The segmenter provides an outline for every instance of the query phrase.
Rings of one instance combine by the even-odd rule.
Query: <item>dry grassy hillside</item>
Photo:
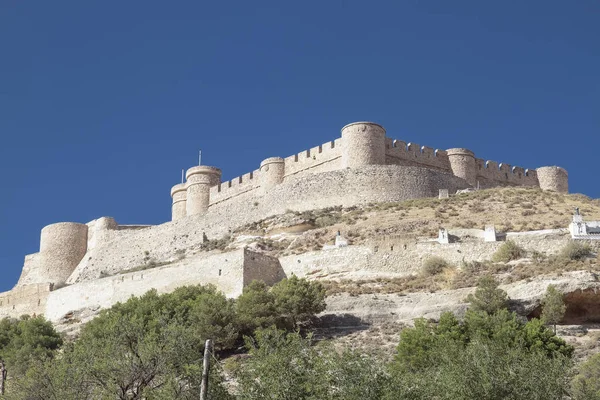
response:
[[[355,244],[364,243],[366,239],[386,235],[407,237],[436,237],[439,228],[474,228],[483,229],[485,225],[494,224],[499,232],[515,232],[548,229],[567,228],[571,221],[574,210],[577,206],[586,220],[600,220],[600,199],[591,199],[585,195],[547,192],[531,188],[497,188],[456,195],[446,199],[427,198],[395,203],[376,204],[352,208],[334,208],[297,213],[291,212],[244,227],[234,232],[234,237],[247,235],[264,237],[259,244],[263,249],[276,255],[299,254],[307,251],[321,249],[323,245],[333,242],[336,232],[340,231]],[[279,235],[303,232],[302,237]],[[225,247],[234,239],[230,238],[227,242],[219,243]]]

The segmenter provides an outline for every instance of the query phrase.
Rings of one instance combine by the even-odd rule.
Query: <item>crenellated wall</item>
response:
[[[339,138],[334,140],[301,152],[297,154],[288,157],[284,159],[285,170],[284,179],[307,173],[317,173],[331,171],[341,169],[342,145],[342,140]]]
[[[42,230],[40,252],[26,256],[17,288],[39,284],[55,286],[96,279],[101,276],[143,266],[151,259],[155,262],[173,262],[181,250],[203,243],[205,234],[212,238],[220,237],[236,228],[289,210],[302,211],[335,206],[352,206],[369,203],[385,202],[436,196],[441,188],[452,192],[470,187],[488,188],[496,186],[535,186],[559,192],[568,192],[568,172],[561,167],[543,167],[533,170],[477,158],[471,150],[463,148],[443,150],[387,137],[383,126],[370,122],[355,122],[342,127],[341,137],[286,158],[270,157],[261,162],[258,169],[222,183],[220,168],[202,165],[187,169],[186,181],[171,188],[173,223],[155,227],[118,225],[112,218],[105,217],[83,224],[66,222],[47,226]]]
[[[263,161],[258,170],[248,173],[225,182],[221,182],[218,175],[221,171],[214,167],[199,166],[189,169],[197,173],[188,176],[194,177],[194,181],[176,185],[172,188],[171,195],[173,199],[173,220],[184,218],[189,215],[205,213],[208,207],[232,201],[243,201],[254,202],[254,197],[268,192],[276,186],[288,181],[302,176],[370,165],[391,165],[420,168],[447,172],[466,181],[473,188],[489,188],[497,186],[536,186],[544,189],[564,192],[568,191],[568,177],[565,169],[554,167],[549,168],[543,167],[543,181],[539,182],[536,170],[513,166],[477,158],[471,150],[463,148],[443,150],[387,137],[385,129],[380,125],[370,122],[356,122],[344,126],[341,131],[341,137],[326,143],[285,158],[272,157]],[[189,198],[193,190],[199,191],[193,198]],[[216,171],[209,180],[206,173]],[[184,196],[183,188],[188,188]]]

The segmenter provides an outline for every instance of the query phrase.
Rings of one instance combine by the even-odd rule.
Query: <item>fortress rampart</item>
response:
[[[393,165],[417,167],[447,172],[465,180],[471,187],[488,188],[499,186],[523,186],[540,187],[545,190],[568,192],[568,173],[560,167],[544,167],[534,170],[477,158],[471,150],[462,148],[442,150],[414,143],[409,143],[387,137],[385,129],[380,125],[368,122],[356,122],[342,128],[341,137],[332,141],[285,158],[274,157],[264,160],[258,169],[225,182],[213,180],[207,196],[203,195],[203,203],[208,202],[208,207],[230,200],[241,195],[268,191],[277,185],[306,174],[315,174],[349,168],[358,168],[369,165]],[[186,184],[178,184],[172,188],[173,207],[180,202],[183,196],[181,192]],[[180,210],[174,219],[183,217]],[[193,181],[187,183],[188,187],[197,184]],[[538,171],[542,172],[542,178],[538,180]],[[210,169],[214,167],[201,167]]]
[[[39,253],[26,256],[21,276],[15,290],[0,295],[0,302],[17,300],[25,304],[22,309],[38,310],[46,303],[40,298],[64,285],[78,285],[128,271],[142,269],[150,263],[165,264],[177,262],[184,252],[200,247],[206,238],[217,239],[242,226],[288,211],[303,211],[336,206],[348,207],[371,203],[403,201],[409,199],[437,196],[440,189],[446,189],[451,193],[471,187],[487,188],[497,186],[533,186],[560,192],[568,192],[568,174],[561,167],[546,167],[530,170],[477,158],[472,151],[462,148],[442,150],[389,138],[382,126],[367,121],[345,125],[339,138],[286,158],[272,157],[261,161],[258,169],[225,182],[221,181],[221,169],[202,165],[187,169],[186,182],[172,186],[172,221],[156,226],[135,226],[119,225],[111,218],[105,217],[83,224],[65,222],[47,226],[42,230]],[[235,284],[264,275],[259,263],[244,263],[244,272],[232,281],[218,280],[220,287],[231,288]]]

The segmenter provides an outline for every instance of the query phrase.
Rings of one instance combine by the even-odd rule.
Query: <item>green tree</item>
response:
[[[275,296],[269,291],[269,287],[262,281],[254,281],[243,289],[243,293],[238,298],[235,303],[239,327],[242,333],[248,335],[252,334],[257,328],[266,328],[276,323],[277,317],[277,310],[275,302]]]
[[[425,370],[430,366],[438,364],[440,355],[449,347],[454,348],[458,351],[466,348],[470,343],[477,342],[488,343],[544,354],[550,358],[559,357],[569,359],[573,353],[573,347],[568,345],[565,341],[559,338],[549,329],[536,319],[523,323],[516,314],[505,309],[492,314],[481,311],[467,311],[464,320],[460,323],[452,313],[443,313],[438,324],[422,319],[415,320],[414,327],[402,330],[397,348],[397,353],[391,366],[392,370],[399,373],[410,372],[417,372]]]
[[[493,400],[540,400],[545,399],[562,400],[568,389],[568,373],[571,362],[563,356],[547,357],[545,353],[525,349],[490,340],[481,339],[470,342],[465,345],[459,345],[455,342],[448,342],[436,348],[436,362],[418,371],[393,372],[391,387],[382,399],[389,400],[401,399],[472,400],[486,399]]]
[[[321,283],[317,282],[311,282],[305,279],[301,279],[292,274],[291,278],[285,279],[274,285],[271,291],[275,300],[275,305],[280,321],[280,326],[290,329],[295,329],[307,322],[316,314],[324,311],[326,307],[325,298],[326,295],[325,290]]]
[[[226,298],[212,286],[181,287],[168,295],[158,295],[156,291],[151,291],[140,297],[135,297],[101,312],[97,317],[82,327],[79,339],[65,348],[61,355],[51,363],[38,363],[20,380],[19,385],[23,398],[90,399],[187,399],[197,397],[204,342],[208,338],[212,338],[221,349],[231,348],[237,338],[233,301]],[[215,384],[215,391],[221,387]]]
[[[468,296],[467,300],[470,304],[470,309],[476,311],[481,311],[492,314],[507,307],[508,299],[507,293],[498,287],[499,283],[490,275],[486,275],[479,279],[475,293]]]
[[[257,331],[255,338],[246,338],[249,351],[249,357],[236,372],[240,400],[282,399],[305,400],[380,400],[387,385],[387,376],[381,367],[381,363],[371,358],[352,351],[337,352],[329,346],[314,346],[311,336],[304,338],[298,333],[289,333],[272,328]]]
[[[542,300],[542,310],[541,319],[546,324],[553,325],[554,332],[556,335],[556,324],[562,320],[566,311],[566,306],[563,300],[562,292],[561,294],[554,285],[549,285]]]
[[[592,356],[585,362],[579,366],[577,375],[574,378],[572,384],[572,394],[574,400],[600,400],[600,353]]]
[[[61,336],[53,327],[51,323],[47,321],[42,317],[35,317],[23,316],[19,319],[12,319],[6,318],[0,321],[0,363],[2,366],[0,376],[0,393],[5,390],[6,379],[11,375],[15,376],[25,373],[30,364],[35,360],[40,359],[52,358],[57,350],[63,343]]]

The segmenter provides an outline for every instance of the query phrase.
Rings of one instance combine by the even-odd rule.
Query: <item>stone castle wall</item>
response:
[[[284,277],[278,259],[247,250],[243,249],[221,254],[193,256],[179,260],[167,266],[148,269],[142,271],[120,274],[113,276],[75,284],[48,293],[44,314],[50,320],[56,322],[68,313],[107,308],[118,302],[123,302],[132,296],[140,296],[152,289],[156,289],[158,293],[168,293],[181,286],[203,284],[212,284],[229,297],[238,297],[247,283],[247,276],[259,275],[265,279],[268,284],[273,284]]]
[[[48,296],[51,291],[51,284],[32,284],[21,287],[17,287],[8,292],[0,293],[0,318],[9,317],[18,317],[22,315],[40,315],[45,314],[46,308],[46,304]]]
[[[86,254],[69,279],[68,283],[95,279],[104,274],[112,274],[143,265],[148,257],[157,262],[168,262],[176,259],[181,249],[192,249],[202,244],[204,234],[210,239],[217,239],[240,227],[289,210],[304,211],[341,205],[347,207],[370,203],[387,202],[435,196],[441,188],[448,188],[454,191],[468,187],[464,181],[448,173],[411,167],[389,166],[383,165],[333,171],[312,175],[301,175],[274,187],[264,195],[259,192],[241,194],[232,200],[211,205],[205,214],[192,216],[164,224],[137,231],[125,237],[107,243]]]
[[[535,171],[479,159],[468,149],[441,150],[388,138],[382,125],[366,122],[357,122],[345,126],[337,139],[286,158],[273,157],[263,161],[257,170],[221,183],[221,169],[203,165],[190,168],[186,174],[187,182],[172,187],[172,222],[156,226],[120,226],[113,219],[105,217],[86,224],[62,223],[50,225],[42,230],[40,252],[26,257],[17,288],[35,285],[49,285],[50,289],[63,285],[91,281],[104,276],[142,267],[149,263],[169,263],[177,261],[182,252],[199,247],[207,236],[211,239],[220,238],[237,228],[289,210],[302,211],[337,206],[353,206],[370,203],[403,201],[409,199],[436,196],[441,188],[451,192],[470,187],[486,188],[502,185],[540,186],[543,190],[568,191],[568,175],[564,169],[557,167],[543,167]],[[264,273],[257,267],[240,278],[242,283]]]
[[[292,274],[310,279],[371,279],[402,276],[419,273],[424,260],[434,254],[459,267],[466,262],[490,260],[503,242],[485,242],[481,239],[447,244],[424,240],[419,241],[384,236],[372,240],[364,245],[336,248],[277,258],[245,249],[215,254],[201,253],[187,256],[168,265],[135,272],[127,272],[103,278],[80,282],[52,291],[49,285],[29,285],[0,295],[0,316],[16,317],[22,314],[43,314],[53,322],[58,322],[68,314],[95,313],[116,303],[126,301],[131,295],[140,296],[152,288],[161,293],[168,293],[181,286],[199,284],[212,284],[231,298],[238,296],[246,285],[257,278],[271,285]],[[523,233],[508,233],[507,237],[529,251],[538,251],[549,255],[558,253],[570,240],[567,230],[555,230]],[[597,243],[594,250],[600,250]]]

